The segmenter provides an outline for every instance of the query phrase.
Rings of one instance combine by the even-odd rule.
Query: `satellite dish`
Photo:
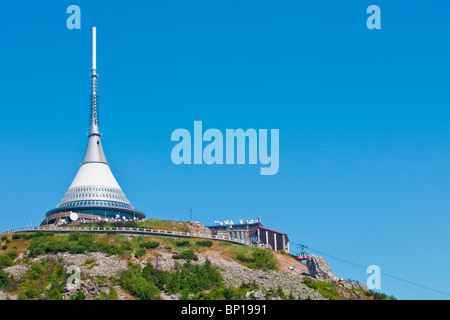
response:
[[[69,217],[70,217],[71,220],[74,221],[78,220],[78,214],[74,212],[72,212]]]

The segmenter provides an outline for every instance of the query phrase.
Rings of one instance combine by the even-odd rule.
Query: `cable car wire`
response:
[[[408,280],[400,278],[396,276],[382,272],[380,273],[383,274],[383,275],[402,282],[431,291],[435,292],[436,293],[450,297],[450,294],[445,292],[428,287]],[[367,267],[347,260],[322,252],[311,248],[300,244],[300,246],[304,246],[303,247],[322,255],[327,256],[334,259],[345,263],[350,264],[363,269],[367,271]],[[296,244],[295,241],[294,244]]]

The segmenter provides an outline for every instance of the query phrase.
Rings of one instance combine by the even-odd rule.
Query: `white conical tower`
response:
[[[88,143],[83,161],[76,176],[62,200],[55,209],[49,211],[46,215],[46,219],[43,224],[54,222],[63,217],[67,216],[67,212],[77,212],[78,216],[90,219],[98,219],[99,217],[110,218],[136,218],[141,219],[145,217],[143,213],[137,210],[131,205],[113,175],[107,162],[101,143],[101,134],[99,130],[98,104],[97,87],[96,54],[96,27],[92,28],[92,58],[91,91],[90,130],[88,137]]]

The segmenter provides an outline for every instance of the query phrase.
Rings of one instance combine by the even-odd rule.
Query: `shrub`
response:
[[[373,298],[375,300],[395,300],[397,299],[393,296],[387,296],[387,294],[383,293],[381,293],[369,290],[364,292],[366,296]]]
[[[249,253],[241,253],[237,254],[236,258],[241,261],[245,263],[249,268],[263,270],[277,270],[277,264],[276,260],[273,255],[269,250],[263,249],[256,249]]]
[[[145,243],[141,243],[140,246],[141,247],[148,249],[158,248],[157,247],[161,244],[158,242],[143,242]]]
[[[134,296],[139,298],[142,300],[159,300],[159,291],[154,283],[145,279],[141,271],[140,266],[132,266],[131,268],[122,272],[120,281],[122,287]]]
[[[144,268],[142,272],[145,279],[151,282],[153,282],[161,291],[164,287],[165,283],[166,283],[169,276],[168,272],[155,269],[151,263],[148,263]]]
[[[259,289],[259,287],[257,283],[256,283],[254,279],[252,282],[247,282],[249,283],[242,282],[240,286],[240,289],[244,289],[255,290]]]
[[[192,249],[188,250],[184,250],[177,254],[175,254],[173,255],[173,259],[178,259],[191,260],[198,261],[198,257],[197,256]]]
[[[223,279],[216,269],[212,266],[210,261],[208,259],[203,265],[193,264],[187,262],[183,265],[181,267],[177,264],[173,273],[170,273],[167,277],[167,282],[164,290],[171,294],[176,293],[182,293],[186,294],[191,293],[195,294],[204,290],[222,287],[223,285]]]
[[[13,277],[2,270],[0,270],[0,289],[2,289],[8,291],[12,291],[16,289],[17,284]]]
[[[28,233],[20,235],[20,239],[21,238],[25,240],[32,239],[34,236],[35,235],[31,233]]]
[[[200,293],[206,290],[215,290],[214,296],[230,299],[236,296],[230,289],[224,289],[223,280],[216,268],[212,266],[208,259],[203,265],[193,264],[186,262],[181,266],[177,264],[172,272],[158,270],[149,263],[141,270],[140,265],[134,265],[129,269],[123,272],[121,276],[121,284],[124,289],[134,296],[144,300],[159,299],[159,290],[163,290],[169,294],[182,293],[182,297],[186,298],[190,294],[199,294],[204,299],[208,299],[212,296]]]
[[[16,233],[12,235],[12,239],[14,240],[22,238],[21,237],[21,235],[20,234],[16,234]]]
[[[283,290],[279,285],[277,288],[278,289],[271,288],[267,290],[266,294],[268,297],[273,296],[277,296],[284,300],[286,299],[286,296]]]
[[[18,252],[15,248],[12,249],[5,253],[0,255],[0,269],[1,269],[12,266],[13,264],[14,259],[18,256]]]
[[[135,252],[135,256],[137,259],[143,256],[144,254],[145,256],[146,250],[145,248],[138,248]]]
[[[76,294],[75,294],[70,297],[70,300],[85,300],[86,298],[86,297],[82,290],[77,290]]]
[[[49,259],[34,263],[26,274],[20,286],[22,290],[18,296],[18,300],[42,299],[61,300],[64,287],[66,283],[66,275],[64,266],[55,259]]]
[[[182,240],[184,241],[179,241],[175,243],[176,246],[181,247],[186,247],[190,245],[190,242],[186,240]]]
[[[8,239],[8,238],[5,234],[3,237],[2,235],[1,241],[4,241]]]
[[[100,227],[104,227],[106,225],[106,221],[100,221],[96,223],[95,222],[95,226]]]
[[[220,287],[222,288],[215,288],[206,293],[207,292],[201,292],[194,298],[197,300],[241,300],[245,296],[245,292],[241,291],[243,290],[226,288]]]
[[[35,237],[50,237],[54,236],[54,233],[46,232],[39,231],[35,233],[34,236]]]
[[[1,248],[2,250],[6,250],[7,249],[7,245],[3,245]]]
[[[197,246],[206,247],[211,247],[213,243],[211,242],[213,241],[206,240],[204,241],[197,241],[196,244]]]

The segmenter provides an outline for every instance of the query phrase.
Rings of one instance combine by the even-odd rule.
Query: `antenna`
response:
[[[93,27],[92,30],[92,70],[94,74],[96,70],[96,27]]]
[[[90,117],[91,131],[89,135],[100,135],[98,128],[98,107],[97,84],[97,78],[98,76],[96,70],[96,27],[92,27],[92,62],[91,85],[91,108]]]

